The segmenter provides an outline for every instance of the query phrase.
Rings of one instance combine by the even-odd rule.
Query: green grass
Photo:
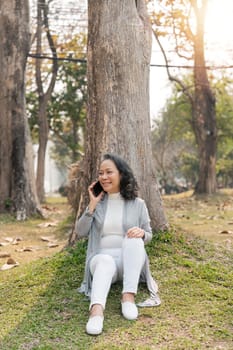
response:
[[[85,332],[85,326],[88,316],[88,302],[83,295],[76,292],[82,280],[84,265],[86,242],[79,242],[76,248],[67,250],[45,259],[41,259],[17,268],[0,273],[0,315],[1,319],[0,336],[0,350],[49,350],[116,349],[129,350],[136,349],[176,350],[233,349],[233,255],[230,251],[198,238],[182,236],[173,231],[156,235],[148,247],[152,272],[158,281],[162,303],[160,307],[140,309],[139,320],[131,322],[123,319],[120,313],[120,303],[121,285],[114,285],[111,290],[106,308],[103,334],[97,337],[88,336]],[[136,300],[142,300],[147,294],[145,287],[141,286]]]
[[[0,225],[6,224],[9,223],[16,222],[16,219],[10,214],[1,214],[0,217]]]

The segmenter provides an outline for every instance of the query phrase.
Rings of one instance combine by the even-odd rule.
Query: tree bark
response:
[[[35,183],[31,167],[33,154],[29,152],[30,146],[30,139],[25,109],[25,85],[24,76],[30,38],[29,31],[29,9],[27,0],[19,2],[15,0],[2,0],[0,4],[0,88],[0,196],[0,213],[9,210],[16,212],[17,220],[22,220],[38,211],[38,203],[36,195],[34,191],[35,187]]]
[[[102,155],[106,152],[113,152],[118,154],[128,161],[134,172],[140,187],[140,196],[144,198],[149,209],[153,229],[157,230],[167,228],[167,222],[165,217],[152,163],[151,131],[149,109],[149,69],[151,53],[151,30],[148,19],[145,2],[132,0],[101,1],[89,0],[88,5],[88,93],[89,100],[86,127],[84,164],[84,175],[81,179],[82,193],[78,215],[83,211],[88,201],[87,187],[97,176],[97,171]],[[75,234],[70,238],[70,244],[75,240]]]
[[[198,147],[199,157],[199,170],[198,181],[195,188],[195,193],[200,194],[204,193],[208,194],[212,194],[216,192],[216,163],[217,141],[216,115],[215,102],[215,98],[210,86],[205,65],[206,65],[204,54],[204,24],[207,0],[203,2],[203,3],[201,8],[197,6],[197,1],[194,7],[196,13],[197,25],[197,31],[194,42],[194,82],[195,88],[193,105],[192,106],[193,126]]]

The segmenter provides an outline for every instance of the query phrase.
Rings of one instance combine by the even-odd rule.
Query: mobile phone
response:
[[[103,190],[103,189],[99,181],[94,185],[92,190],[94,195],[97,197]]]

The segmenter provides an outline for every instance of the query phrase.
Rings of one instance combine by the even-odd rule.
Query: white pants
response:
[[[137,293],[138,285],[141,271],[144,264],[146,256],[143,240],[138,238],[124,238],[121,249],[103,249],[100,253],[95,255],[91,260],[90,265],[90,269],[92,276],[92,286],[90,307],[95,304],[101,304],[105,309],[106,300],[112,283],[121,280],[123,281],[123,288],[122,293]]]

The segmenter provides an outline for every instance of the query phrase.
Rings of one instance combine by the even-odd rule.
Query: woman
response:
[[[129,320],[135,320],[138,315],[138,310],[135,304],[135,297],[137,290],[139,281],[145,281],[150,292],[150,298],[144,302],[137,305],[140,306],[155,306],[160,304],[160,300],[157,294],[158,288],[150,273],[149,264],[144,245],[152,239],[152,232],[147,209],[143,200],[137,197],[138,186],[132,171],[126,162],[118,156],[113,154],[105,154],[100,166],[98,180],[102,190],[99,194],[95,192],[96,182],[93,182],[88,189],[90,200],[88,207],[77,222],[76,229],[80,237],[89,236],[88,243],[84,281],[79,291],[84,293],[90,297],[90,316],[86,326],[86,331],[88,334],[97,335],[101,333],[103,328],[104,312],[107,297],[112,283],[122,280],[123,286],[121,304],[121,310],[124,317]]]

